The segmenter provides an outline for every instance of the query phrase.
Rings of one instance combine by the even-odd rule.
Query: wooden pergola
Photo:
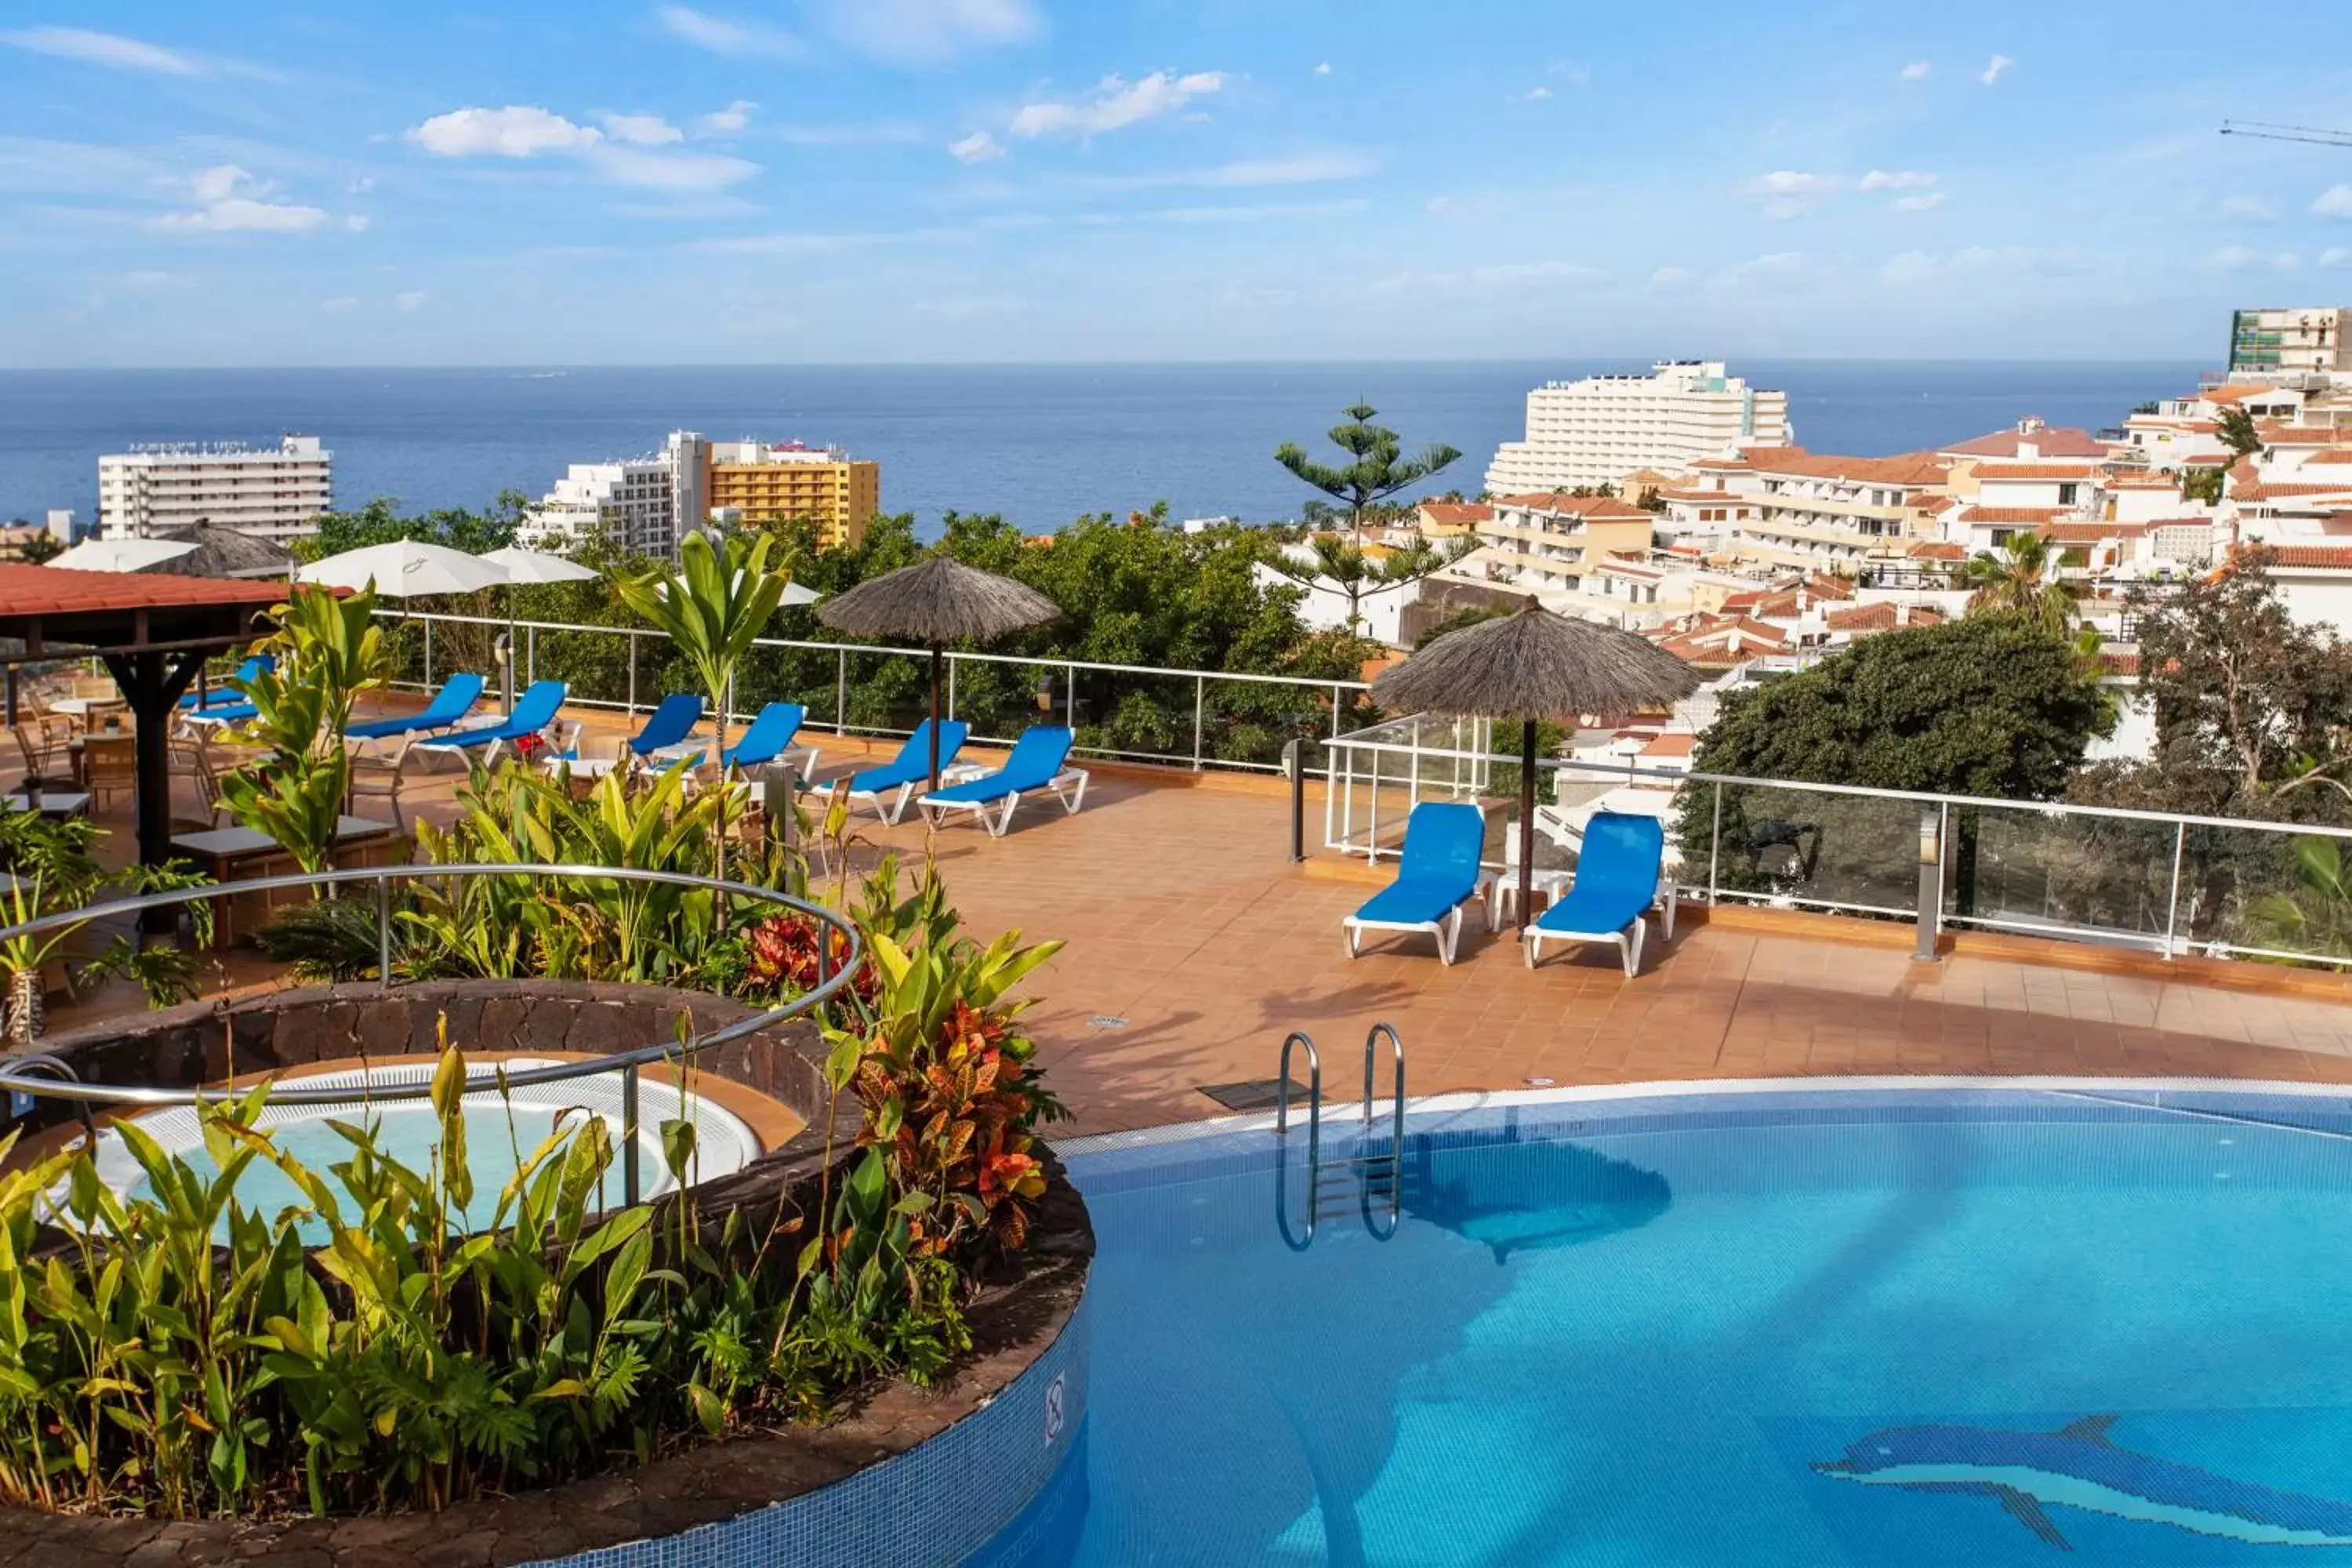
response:
[[[157,866],[171,858],[172,823],[168,739],[176,705],[210,656],[246,646],[257,637],[257,619],[285,599],[287,587],[278,583],[140,574],[82,572],[44,566],[0,563],[0,637],[21,643],[21,650],[0,657],[12,673],[20,664],[95,657],[110,671],[134,720],[136,837],[142,862]]]

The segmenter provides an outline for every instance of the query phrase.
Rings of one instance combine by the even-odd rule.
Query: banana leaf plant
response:
[[[344,739],[356,697],[386,683],[389,658],[373,616],[377,597],[373,588],[343,597],[323,587],[296,586],[289,601],[271,611],[278,629],[257,647],[278,655],[276,666],[233,683],[256,710],[237,731],[240,740],[263,749],[263,754],[221,779],[221,796],[235,821],[278,841],[305,871],[317,872],[328,867],[349,793],[351,772]]]

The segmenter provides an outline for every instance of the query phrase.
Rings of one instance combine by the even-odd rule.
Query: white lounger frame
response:
[[[853,807],[861,803],[870,806],[884,824],[894,826],[901,819],[919,781],[910,781],[884,790],[851,789],[845,792],[845,800]]]
[[[1419,922],[1369,921],[1353,914],[1345,919],[1343,926],[1350,959],[1360,956],[1360,934],[1367,931],[1381,931],[1428,934],[1434,938],[1442,962],[1450,966],[1456,957],[1465,908],[1475,903],[1480,910],[1484,928],[1493,930],[1486,899],[1491,874],[1482,873],[1473,889],[1439,921]]]
[[[1001,814],[993,811],[998,803],[940,799],[927,793],[916,804],[935,826],[940,824],[943,815],[952,811],[967,811],[975,815],[992,837],[1001,837],[1007,830],[1024,792],[1013,791],[1003,799]],[[1081,808],[1089,779],[1087,770],[1066,767],[1044,784],[1064,805],[1066,814],[1074,815]]]
[[[1543,942],[1550,942],[1567,944],[1611,942],[1620,948],[1623,970],[1629,978],[1638,975],[1647,929],[1646,910],[1621,931],[1605,932],[1564,931],[1531,923],[1522,929],[1527,965],[1532,970],[1539,963]],[[1672,914],[1665,916],[1670,941]]]

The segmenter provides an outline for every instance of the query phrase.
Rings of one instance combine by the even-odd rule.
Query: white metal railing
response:
[[[2294,877],[2295,838],[2332,838],[2352,858],[2352,829],[2042,801],[2024,801],[1705,773],[1625,763],[1542,757],[1537,765],[1565,808],[1540,812],[1580,831],[1594,810],[1628,810],[1661,817],[1666,825],[1669,870],[1685,897],[1749,902],[1928,922],[2151,950],[2159,952],[2352,965],[2352,953],[2259,939],[2284,928],[2252,917],[2252,905],[2267,897],[2310,893]],[[1400,854],[1405,815],[1421,801],[1476,799],[1507,807],[1495,771],[1518,768],[1518,758],[1495,747],[1492,722],[1412,714],[1352,731],[1333,740],[1325,847],[1377,860]],[[1705,831],[1687,847],[1678,831],[1691,791],[1705,792]],[[2352,907],[2339,930],[2318,934],[2352,947]],[[1758,820],[1755,805],[1789,816]],[[1768,871],[1760,848],[1780,851]]]
[[[1087,754],[1204,770],[1222,767],[1270,773],[1283,771],[1279,759],[1219,757],[1212,745],[1210,691],[1216,684],[1289,689],[1316,707],[1328,707],[1328,740],[1341,735],[1350,716],[1350,700],[1370,690],[1364,681],[1176,668],[1141,667],[1078,659],[951,650],[944,654],[946,675],[943,712],[956,718],[959,673],[970,665],[1021,667],[1061,673],[1065,718],[1076,730],[1082,673],[1193,685],[1190,746],[1165,752],[1080,743],[1076,749]],[[575,689],[567,696],[568,706],[623,710],[633,717],[654,703],[640,700],[641,644],[667,639],[654,629],[380,609],[377,616],[389,623],[418,623],[423,626],[423,679],[394,684],[430,689],[456,667],[445,659],[436,670],[433,629],[437,625],[476,626],[511,637],[515,679],[524,686],[540,678],[540,640],[542,634],[590,635],[627,639],[626,687],[619,697],[588,695]],[[835,709],[828,727],[812,705],[809,722],[841,735],[906,736],[911,730],[850,722],[853,659],[884,658],[929,660],[929,649],[877,644],[761,637],[754,647],[835,655]],[[744,716],[730,694],[725,717],[733,725]],[[973,734],[982,743],[1009,744],[1015,737]],[[1328,765],[1308,771],[1327,774]]]

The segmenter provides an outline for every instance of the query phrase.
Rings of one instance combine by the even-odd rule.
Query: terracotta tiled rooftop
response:
[[[39,565],[0,563],[0,616],[57,615],[121,612],[144,608],[221,605],[268,607],[283,601],[287,590],[282,583],[68,570]]]

